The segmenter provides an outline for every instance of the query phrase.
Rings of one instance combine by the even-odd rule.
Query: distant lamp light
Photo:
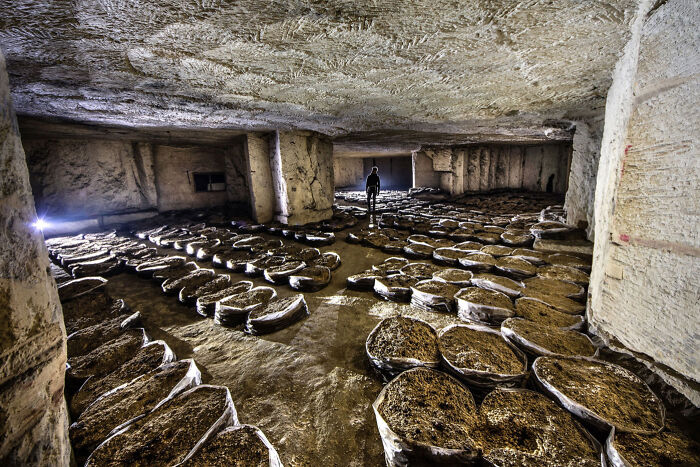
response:
[[[48,227],[49,227],[49,223],[40,217],[37,221],[32,224],[35,229],[42,231]]]

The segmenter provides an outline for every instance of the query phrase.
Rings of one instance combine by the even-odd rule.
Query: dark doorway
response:
[[[378,168],[382,189],[406,190],[412,187],[412,157],[408,156],[377,157],[373,158],[366,158],[363,160],[365,177],[370,173],[373,166],[377,166]]]

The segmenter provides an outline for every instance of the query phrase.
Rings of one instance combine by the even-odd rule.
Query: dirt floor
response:
[[[460,320],[454,316],[417,311],[408,305],[382,301],[368,292],[359,292],[346,289],[346,277],[363,271],[391,256],[378,250],[346,243],[343,239],[346,233],[368,227],[374,219],[361,220],[355,228],[341,232],[333,245],[321,247],[321,251],[333,251],[340,255],[342,264],[333,274],[331,283],[319,292],[305,294],[310,316],[299,323],[276,333],[255,337],[244,334],[241,327],[226,328],[196,314],[192,307],[180,304],[175,297],[163,295],[157,283],[125,272],[109,278],[108,289],[112,296],[124,299],[134,311],[141,311],[146,330],[153,339],[164,339],[180,358],[194,358],[202,372],[204,383],[223,385],[230,389],[241,422],[259,426],[277,449],[285,466],[360,466],[383,465],[385,458],[371,405],[382,387],[381,381],[371,368],[365,354],[365,342],[370,332],[381,319],[400,313],[421,318],[439,328]],[[271,286],[262,278],[251,279],[243,274],[231,273],[232,280],[251,280],[257,285]],[[273,286],[281,297],[297,293],[287,286]],[[181,254],[173,249],[161,249],[162,253]],[[217,273],[229,273],[226,269],[217,269]],[[212,267],[207,261],[201,267]]]

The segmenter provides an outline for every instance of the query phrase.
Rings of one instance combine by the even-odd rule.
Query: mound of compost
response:
[[[91,376],[108,374],[133,357],[140,348],[145,344],[146,340],[145,331],[141,328],[137,328],[124,331],[115,338],[104,343],[88,353],[74,357],[69,358],[67,362],[69,366],[66,371],[66,376],[77,379],[85,379]]]
[[[319,266],[327,267],[330,271],[336,270],[341,265],[341,261],[340,257],[337,253],[333,252],[325,252],[319,257],[311,261],[312,265]]]
[[[404,249],[408,244],[408,242],[403,240],[393,240],[384,245],[381,250],[386,253],[391,254],[403,253]]]
[[[515,298],[520,295],[524,287],[523,283],[504,277],[492,274],[484,273],[473,275],[471,282],[473,285],[485,289],[492,290],[506,294],[509,298]]]
[[[465,268],[477,272],[488,272],[496,265],[496,259],[492,256],[488,254],[480,252],[473,252],[459,259],[460,265]]]
[[[276,296],[275,290],[269,287],[254,287],[246,291],[222,299],[216,302],[215,308],[214,319],[215,323],[225,326],[231,326],[240,324],[246,321],[248,314],[256,309],[263,307],[272,299]]]
[[[433,279],[429,279],[418,282],[411,287],[411,305],[414,307],[424,311],[433,311],[451,313],[455,311],[455,301],[454,296],[461,288],[446,282]]]
[[[546,467],[573,466],[601,467],[601,447],[590,434],[566,412],[545,396],[531,390],[498,388],[486,396],[480,408],[481,422],[479,433],[484,457],[490,465],[508,467]]]
[[[290,275],[289,276],[289,284],[291,288],[295,290],[311,292],[319,290],[329,284],[332,276],[330,269],[324,266],[308,266]]]
[[[500,236],[502,242],[506,245],[514,247],[528,246],[532,244],[534,237],[532,234],[520,231],[516,231],[506,230]]]
[[[585,304],[579,302],[563,296],[550,294],[536,290],[524,288],[523,295],[543,302],[561,312],[574,315],[583,313],[586,308]]]
[[[273,332],[283,329],[308,316],[308,308],[303,294],[297,294],[291,296],[282,298],[278,297],[271,299],[266,306],[256,309],[249,314],[244,332],[254,335],[259,335]]]
[[[64,320],[67,335],[71,335],[77,331],[100,323],[106,320],[120,316],[127,313],[129,309],[125,302],[121,299],[117,300],[111,298],[104,289],[99,289],[98,291],[81,296],[66,303],[62,303]]]
[[[59,300],[64,303],[85,295],[95,293],[104,289],[107,283],[107,279],[100,277],[83,277],[85,278],[76,279],[65,282],[58,287]]]
[[[559,311],[555,308],[537,299],[527,297],[523,297],[516,300],[515,305],[515,316],[521,318],[531,321],[539,325],[555,327],[567,330],[577,330],[582,328],[585,320],[583,316],[567,314]]]
[[[538,271],[537,267],[528,261],[522,258],[511,256],[506,256],[497,259],[495,266],[497,270],[503,274],[516,279],[521,279],[534,276]]]
[[[556,295],[578,300],[585,299],[585,289],[581,286],[572,282],[536,276],[531,278],[526,279],[522,282],[528,290],[550,295]]]
[[[298,272],[305,268],[306,264],[302,261],[288,261],[280,265],[268,267],[264,270],[263,275],[266,281],[275,284],[284,284],[289,282],[289,276]]]
[[[537,266],[544,265],[549,254],[539,251],[530,249],[518,248],[512,252],[511,256],[521,258],[526,260],[532,264]]]
[[[527,376],[527,359],[524,353],[520,351],[503,337],[500,332],[484,326],[462,325],[450,325],[442,330],[438,336],[438,343],[441,357],[447,368],[463,381],[471,385],[479,387],[493,387],[497,385],[514,386],[522,383]]]
[[[479,242],[471,241],[464,241],[454,245],[453,248],[469,252],[478,252],[485,246]]]
[[[110,255],[91,261],[75,263],[69,267],[72,276],[77,278],[95,276],[107,276],[119,273],[123,268],[123,262],[114,255]]]
[[[88,458],[86,466],[118,465],[161,466],[170,466],[180,463],[190,453],[205,436],[238,421],[228,388],[218,386],[200,385],[168,400],[144,417],[128,425],[125,429],[114,434],[98,447]]]
[[[249,281],[238,281],[240,282],[233,283],[228,287],[219,291],[198,297],[196,301],[196,310],[198,314],[206,317],[210,317],[214,315],[216,307],[216,303],[221,300],[248,291],[253,287],[253,283]]]
[[[510,318],[501,323],[501,331],[503,335],[531,355],[551,355],[592,357],[597,349],[586,335],[572,330],[564,330],[557,327],[547,326],[520,318]]]
[[[581,285],[587,286],[589,282],[589,275],[586,273],[578,269],[566,266],[542,266],[537,269],[537,275],[541,277],[571,282]]]
[[[139,377],[117,390],[102,396],[86,409],[70,427],[69,433],[73,448],[79,455],[83,459],[108,437],[111,431],[121,425],[152,410],[159,403],[170,395],[187,389],[192,386],[201,383],[201,374],[192,360],[184,360],[176,362],[165,364]]]
[[[217,434],[198,447],[182,465],[184,467],[228,467],[232,466],[249,467],[282,467],[279,455],[260,429],[250,425],[241,425],[227,428]]]
[[[445,265],[454,266],[459,264],[459,259],[464,257],[468,255],[469,253],[463,250],[458,249],[454,248],[438,248],[433,251],[433,258],[436,263]]]
[[[362,243],[366,246],[373,248],[381,249],[382,248],[391,241],[389,237],[383,234],[377,232],[373,232],[366,235],[362,241]]]
[[[200,268],[193,262],[188,262],[181,265],[158,270],[153,272],[153,278],[154,280],[162,283],[168,281],[174,281],[186,276]]]
[[[468,389],[447,374],[427,368],[414,368],[404,372],[385,386],[373,404],[376,419],[384,448],[387,466],[426,465],[460,465],[473,463],[478,455],[478,445],[473,434],[478,424],[478,416],[472,394]]]
[[[272,256],[264,255],[248,262],[245,266],[244,272],[247,276],[254,277],[262,276],[265,269],[271,267],[280,266],[286,262],[285,256]]]
[[[566,254],[556,253],[557,254],[552,254],[547,257],[547,262],[552,265],[557,266],[564,266],[576,268],[588,273],[591,271],[592,259],[584,259],[580,257]]]
[[[210,282],[216,275],[213,269],[197,269],[181,277],[168,279],[163,282],[161,286],[164,293],[171,295],[178,294],[182,289],[186,287],[191,289],[195,289]]]
[[[633,433],[619,432],[613,428],[606,442],[606,453],[613,467],[695,466],[700,465],[700,442],[679,431],[675,426],[665,427],[662,432],[652,435],[646,435]]]
[[[162,341],[153,341],[142,347],[133,357],[111,373],[101,377],[90,377],[80,388],[70,401],[70,410],[75,416],[79,415],[91,404],[103,394],[116,388],[163,364],[173,361],[175,357],[171,349]]]
[[[349,289],[355,290],[368,291],[373,290],[374,286],[375,280],[381,277],[384,277],[384,275],[375,271],[364,271],[364,272],[357,274],[352,275],[347,278],[346,284]]]
[[[536,238],[555,239],[565,239],[568,234],[573,231],[573,228],[560,222],[552,221],[544,221],[533,225],[530,229],[531,234]]]
[[[432,264],[424,263],[410,263],[400,268],[400,273],[409,276],[411,276],[419,280],[423,280],[432,278],[433,274],[441,269],[439,267]]]
[[[321,257],[321,252],[316,248],[302,248],[298,253],[295,259],[303,261],[309,264]]]
[[[152,277],[155,272],[183,265],[186,263],[186,258],[179,256],[159,256],[159,257],[140,263],[135,269],[136,273],[144,277]]]
[[[660,400],[639,377],[622,367],[609,363],[590,359],[547,356],[537,358],[533,364],[533,372],[537,382],[565,408],[585,420],[603,429],[609,429],[614,427],[618,430],[644,434],[653,434],[659,432],[664,426],[665,409]]]
[[[237,240],[232,244],[232,249],[237,250],[249,250],[254,247],[258,246],[262,244],[266,241],[263,237],[257,236],[250,236],[245,238]]]
[[[372,266],[372,270],[384,275],[394,274],[399,273],[402,267],[403,267],[410,263],[407,259],[398,257],[390,257],[378,265]]]
[[[489,254],[494,257],[497,258],[511,255],[514,249],[511,247],[500,245],[487,245],[479,250],[483,253]]]
[[[460,288],[470,286],[473,275],[471,271],[453,268],[444,268],[446,269],[441,269],[433,273],[432,279],[442,281],[456,286]]]
[[[460,290],[455,296],[458,316],[463,320],[495,325],[514,315],[514,307],[510,298],[506,295],[498,291],[484,289],[477,287],[468,287]]]
[[[197,241],[190,242],[186,245],[185,250],[186,254],[193,256],[198,256],[199,250],[202,249],[209,249],[218,247],[221,243],[220,239],[201,239]]]
[[[412,318],[400,316],[383,319],[371,332],[366,341],[366,352],[370,362],[384,377],[390,378],[409,368],[421,366],[436,368],[439,364],[439,355],[436,331],[426,322]]]
[[[190,304],[194,303],[197,298],[217,292],[231,286],[231,279],[229,275],[225,274],[216,274],[211,280],[201,285],[188,285],[182,288],[179,293],[179,301],[183,303]]]
[[[137,327],[141,324],[140,319],[140,313],[137,312],[130,315],[125,313],[112,318],[111,317],[97,324],[84,328],[69,335],[67,339],[67,356],[70,358],[87,354],[101,345],[116,338],[126,329]]]
[[[394,301],[401,301],[408,302],[410,299],[411,291],[411,287],[418,282],[417,278],[403,274],[395,274],[377,278],[374,283],[374,292],[383,298]]]

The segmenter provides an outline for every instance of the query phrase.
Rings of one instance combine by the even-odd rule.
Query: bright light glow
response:
[[[42,231],[46,228],[49,227],[49,223],[43,219],[39,218],[33,225],[36,229]]]

